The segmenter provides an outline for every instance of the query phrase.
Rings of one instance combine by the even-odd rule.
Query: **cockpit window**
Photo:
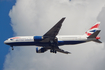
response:
[[[14,39],[9,39],[12,40]]]
[[[13,37],[6,40],[14,41],[20,38],[21,37]]]
[[[11,39],[6,39],[9,40]]]
[[[6,40],[14,40],[10,38],[8,39]]]

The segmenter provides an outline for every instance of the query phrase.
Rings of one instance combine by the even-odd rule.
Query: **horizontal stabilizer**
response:
[[[90,35],[88,38],[96,38],[99,33],[101,30],[97,30],[97,31]]]
[[[94,40],[94,42],[101,43],[103,43],[99,40]]]

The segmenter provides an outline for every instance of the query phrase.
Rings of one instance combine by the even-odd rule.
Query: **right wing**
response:
[[[55,39],[56,35],[58,34],[63,22],[65,19],[65,17],[63,18],[56,24],[46,33],[43,35],[44,39],[40,42],[48,42],[53,39]]]
[[[45,39],[40,42],[49,42],[51,40],[57,41],[55,39],[57,34],[58,34],[63,22],[65,19],[66,18],[62,18],[59,22],[52,27],[48,32],[43,35],[43,36]],[[61,49],[57,46],[52,46],[50,47],[49,45],[50,48],[44,48],[44,47],[38,50],[36,50],[38,54],[39,53],[43,53],[49,49],[52,50],[50,49],[53,47],[55,51],[62,52],[60,53],[70,54],[70,52],[66,51],[65,51]]]
[[[48,32],[43,35],[43,36],[48,37],[54,37],[55,38],[57,34],[58,34],[63,22],[65,18],[62,18],[58,23],[51,28]]]

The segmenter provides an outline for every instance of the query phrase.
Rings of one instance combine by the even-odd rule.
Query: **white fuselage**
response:
[[[33,38],[36,36],[17,36],[19,37],[14,37],[10,38],[4,42],[5,44],[13,46],[26,46],[30,45],[43,46],[48,46],[49,44],[49,42],[42,42],[40,41],[42,40],[38,41]],[[58,40],[58,46],[63,45],[70,45],[83,43],[88,41],[92,41],[94,39],[88,39],[86,36],[82,35],[58,35],[60,36],[56,36]],[[43,38],[42,39],[43,41]]]

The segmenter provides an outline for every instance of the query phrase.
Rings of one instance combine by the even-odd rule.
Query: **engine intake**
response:
[[[39,41],[43,40],[43,36],[34,36],[34,41]]]
[[[36,53],[43,53],[48,50],[44,48],[37,47],[36,49]]]

